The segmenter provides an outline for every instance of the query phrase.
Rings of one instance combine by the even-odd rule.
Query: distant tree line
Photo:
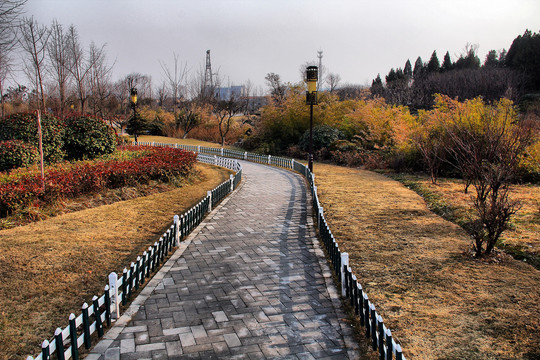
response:
[[[185,137],[198,131],[198,136],[205,140],[224,142],[229,140],[233,133],[240,131],[233,120],[234,115],[243,114],[249,118],[254,107],[250,103],[255,95],[262,94],[262,89],[255,89],[252,83],[248,81],[243,85],[241,93],[231,91],[228,96],[220,96],[219,88],[229,86],[219,74],[213,74],[215,80],[209,85],[205,78],[204,67],[191,74],[175,52],[171,62],[160,61],[163,81],[155,84],[151,76],[137,72],[128,74],[119,79],[112,78],[114,64],[107,59],[106,46],[91,42],[88,46],[82,43],[77,29],[73,24],[67,27],[55,20],[49,25],[40,23],[32,17],[24,17],[24,6],[27,0],[3,0],[0,5],[0,119],[15,113],[30,112],[38,109],[62,120],[69,118],[74,114],[86,114],[105,119],[115,129],[124,129],[131,134],[149,133],[157,135]],[[22,72],[26,79],[25,83],[7,86],[8,82],[13,83],[15,72]],[[130,101],[131,88],[137,88],[137,112],[133,111]]]
[[[372,81],[371,90],[372,95],[382,97],[389,103],[409,106],[413,110],[433,108],[435,94],[443,94],[462,101],[480,96],[486,101],[492,102],[505,97],[517,102],[526,94],[540,92],[540,35],[527,30],[524,34],[517,37],[513,42],[508,51],[504,50],[500,51],[494,50],[489,51],[482,65],[477,53],[477,45],[467,44],[464,51],[456,61],[452,61],[451,56],[447,50],[441,63],[436,52],[433,52],[428,62],[424,62],[421,57],[417,58],[413,66],[408,59],[403,68],[391,69],[383,81],[380,74]]]

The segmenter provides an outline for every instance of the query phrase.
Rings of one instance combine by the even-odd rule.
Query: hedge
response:
[[[9,140],[7,141],[0,141],[0,171],[6,171],[21,167],[27,167],[37,162],[39,155],[37,148],[32,145],[19,140]]]
[[[0,120],[0,140],[19,140],[31,144],[37,148],[39,143],[37,127],[37,115],[33,113],[17,113]],[[54,163],[62,160],[65,156],[63,143],[63,139],[65,127],[63,123],[48,114],[42,114],[41,120],[44,159],[46,163]]]
[[[113,130],[104,120],[88,116],[75,116],[65,119],[66,130],[64,136],[64,144],[68,159],[82,160],[83,159],[93,159],[99,156],[112,153],[116,147],[116,137]]]
[[[85,194],[98,192],[102,190],[147,183],[152,180],[168,182],[177,177],[187,175],[191,170],[196,160],[196,154],[181,149],[165,148],[141,148],[146,152],[145,156],[127,160],[119,160],[83,162],[73,164],[63,163],[45,170],[45,189],[41,188],[40,174],[29,172],[25,174],[18,173],[17,176],[6,176],[0,179],[0,216],[6,216],[18,208],[27,206],[35,202],[52,203],[59,199],[72,198]]]

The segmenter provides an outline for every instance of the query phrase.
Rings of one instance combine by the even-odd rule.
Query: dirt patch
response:
[[[477,261],[468,254],[471,244],[470,237],[458,226],[443,219],[430,211],[421,197],[396,181],[376,173],[328,165],[316,164],[315,171],[319,195],[330,227],[342,250],[350,254],[351,266],[387,325],[402,345],[407,358],[428,359],[539,359],[540,333],[540,271],[501,252],[490,261]]]
[[[200,163],[196,167],[200,174],[200,180],[180,188],[135,199],[66,214],[24,226],[0,231],[0,321],[0,359],[19,359],[39,353],[41,341],[51,337],[57,327],[66,327],[69,313],[79,314],[82,303],[90,301],[93,295],[101,294],[106,283],[108,274],[113,271],[119,272],[159,238],[172,223],[173,216],[184,212],[205,196],[208,191],[229,178],[230,171]]]

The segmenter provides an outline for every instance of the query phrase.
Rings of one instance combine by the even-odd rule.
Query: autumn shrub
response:
[[[88,116],[76,116],[65,119],[66,129],[64,136],[64,144],[68,159],[78,160],[87,159],[93,159],[102,155],[112,153],[116,147],[116,139],[114,131],[106,122],[101,119]]]
[[[37,119],[37,115],[33,113],[17,113],[0,120],[0,140],[19,140],[31,144],[37,148],[39,143]],[[57,119],[44,113],[41,117],[42,139],[44,159],[46,163],[54,163],[63,159],[65,155],[63,142],[65,129],[64,124]]]
[[[337,150],[332,150],[331,153],[331,160],[339,165],[344,165],[350,167],[355,167],[363,165],[363,159],[361,155],[358,150],[349,150],[345,151]]]
[[[477,257],[490,254],[501,235],[508,227],[510,218],[519,209],[519,203],[510,198],[510,185],[516,180],[520,159],[534,139],[533,129],[519,119],[516,109],[510,100],[503,99],[491,105],[487,104],[480,98],[460,102],[444,96],[436,96],[436,108],[431,113],[444,126],[445,134],[444,149],[467,183],[472,185],[476,191],[473,204],[478,216],[466,226],[474,240],[474,250]]]
[[[518,171],[518,175],[519,179],[523,182],[534,183],[540,183],[540,139],[529,146],[522,155],[519,164]]]
[[[59,199],[71,198],[90,193],[94,193],[106,189],[145,184],[152,180],[168,182],[182,176],[186,176],[191,170],[196,160],[196,154],[179,149],[169,148],[138,148],[144,155],[139,157],[130,155],[125,159],[120,158],[96,161],[85,161],[71,164],[67,163],[58,164],[47,168],[45,172],[45,189],[41,185],[40,174],[36,172],[18,173],[13,175],[0,178],[0,215],[5,216],[18,208],[24,207],[36,201],[51,204]],[[125,151],[134,151],[129,146]]]
[[[328,125],[324,124],[313,127],[312,135],[313,145],[313,150],[316,151],[320,150],[324,148],[328,149],[335,142],[344,138],[344,134],[338,129]],[[309,138],[310,132],[308,129],[303,135],[299,143],[300,147],[305,151],[309,151]]]
[[[37,161],[39,156],[38,151],[35,146],[18,140],[11,140],[7,141],[0,141],[0,171],[6,171],[21,167],[26,167],[31,165]]]

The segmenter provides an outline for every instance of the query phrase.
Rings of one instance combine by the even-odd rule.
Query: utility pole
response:
[[[318,55],[317,56],[319,60],[318,69],[318,74],[317,91],[320,91],[320,84],[322,83],[321,79],[322,73],[322,62],[323,52],[324,51],[321,50],[317,51]]]

